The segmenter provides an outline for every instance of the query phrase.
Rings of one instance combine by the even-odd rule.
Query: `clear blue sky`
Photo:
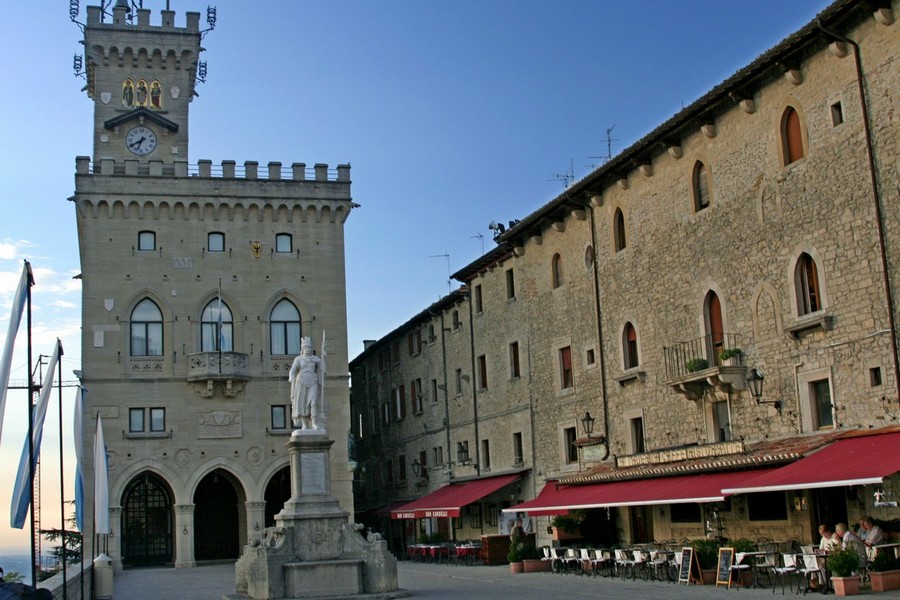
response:
[[[625,148],[814,17],[828,0],[648,0],[641,2],[570,0],[400,0],[307,2],[303,0],[219,0],[218,23],[202,42],[209,75],[192,104],[190,162],[200,159],[270,162],[352,163],[353,199],[362,206],[346,222],[349,357],[359,354],[364,339],[377,339],[448,292],[447,276],[494,246],[487,223],[521,218],[560,194],[568,169],[579,180],[607,154],[606,129],[613,126],[613,154]],[[50,354],[55,337],[63,338],[67,378],[79,363],[80,287],[71,277],[80,271],[73,204],[75,155],[91,155],[92,105],[72,71],[72,55],[82,52],[80,29],[68,20],[68,2],[5,2],[2,10],[8,79],[0,104],[5,123],[0,138],[0,196],[5,217],[0,223],[0,336],[5,336],[12,293],[25,257],[35,266],[34,308],[36,353]],[[10,391],[0,453],[0,548],[28,548],[28,532],[7,528],[10,490],[27,425],[24,392]],[[58,452],[55,407],[47,421],[42,465],[44,526],[58,526]],[[187,10],[205,13],[206,1],[169,0],[181,27]],[[11,377],[21,383],[28,375],[24,351],[18,350]],[[74,390],[66,390],[64,426],[69,439]],[[143,0],[156,25],[166,0]]]

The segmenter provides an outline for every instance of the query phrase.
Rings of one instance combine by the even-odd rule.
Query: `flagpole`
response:
[[[29,488],[32,492],[32,504],[30,524],[31,528],[31,584],[36,586],[36,562],[35,531],[34,490],[35,471],[34,466],[33,414],[34,410],[33,403],[33,396],[35,389],[33,375],[31,367],[33,360],[32,337],[32,298],[31,287],[33,280],[30,265],[26,262],[29,280],[26,291],[27,333],[28,394],[28,433],[29,457],[28,461],[29,477]]]
[[[63,383],[62,363],[63,349],[60,341],[56,340],[59,346],[58,377],[59,446],[60,464],[59,470],[60,486],[61,539],[62,541],[61,548],[63,583],[63,600],[68,600],[67,571],[66,566],[67,560],[67,550],[65,508],[64,448],[63,429]]]

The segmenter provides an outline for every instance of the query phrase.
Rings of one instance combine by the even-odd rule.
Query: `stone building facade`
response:
[[[486,370],[489,379],[468,417],[479,427],[475,446],[514,434],[502,412],[518,405],[530,414],[530,456],[524,458],[523,495],[537,494],[548,487],[581,487],[604,519],[615,519],[616,538],[629,542],[698,537],[718,528],[731,536],[814,539],[818,521],[852,521],[868,511],[883,520],[898,516],[894,507],[874,504],[875,491],[894,491],[891,467],[877,483],[776,489],[762,486],[759,493],[717,493],[718,500],[604,502],[604,484],[696,474],[722,476],[721,492],[851,435],[874,431],[889,440],[899,416],[897,332],[900,230],[897,205],[898,139],[895,114],[899,81],[897,2],[871,3],[838,0],[805,26],[544,206],[499,232],[496,248],[455,274],[474,307],[469,350],[473,378]],[[521,377],[509,377],[510,345],[516,341],[521,352]],[[540,540],[549,542],[546,517],[534,518]],[[519,508],[527,513],[551,506],[537,500]],[[386,346],[403,330],[395,330],[371,348]],[[351,363],[361,366],[373,360],[369,349]],[[750,384],[764,382],[762,395],[754,398]],[[508,273],[514,273],[515,293],[510,297]]]
[[[94,157],[77,157],[74,196],[82,271],[84,437],[93,440],[98,415],[102,420],[107,449],[112,533],[104,539],[116,567],[159,562],[189,568],[199,560],[236,558],[245,543],[269,524],[291,494],[286,444],[292,431],[288,371],[305,335],[326,361],[325,426],[334,444],[330,477],[333,495],[352,513],[352,471],[348,464],[349,401],[343,225],[351,210],[350,167],[278,163],[188,162],[188,115],[195,92],[201,48],[200,14],[188,12],[185,25],[177,25],[175,12],[164,10],[154,25],[149,9],[130,16],[127,4],[119,2],[109,16],[89,6],[84,34],[87,93],[94,106]],[[86,539],[90,539],[94,466],[89,459],[86,475]]]

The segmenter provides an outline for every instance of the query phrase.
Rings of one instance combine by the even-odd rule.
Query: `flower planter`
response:
[[[879,592],[900,589],[900,570],[890,570],[888,571],[870,571],[869,573],[871,584],[871,588],[873,592]]]
[[[715,585],[717,576],[717,571],[714,567],[713,569],[701,569],[701,573],[702,581],[703,585]]]
[[[832,576],[831,579],[835,594],[840,596],[853,595],[858,594],[859,590],[860,579],[859,576],[842,577]]]
[[[513,562],[509,564],[510,568],[510,572],[514,574],[517,573],[524,573],[524,566],[523,562]]]
[[[551,569],[551,561],[539,559],[524,559],[522,562],[525,573],[538,572],[549,572]]]

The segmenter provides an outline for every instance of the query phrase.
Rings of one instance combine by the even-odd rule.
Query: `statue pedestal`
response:
[[[284,509],[275,516],[276,526],[292,530],[294,551],[297,558],[304,561],[331,560],[341,557],[341,548],[339,530],[348,520],[349,514],[330,493],[330,449],[334,441],[329,439],[326,432],[319,430],[294,430],[288,445],[290,456],[291,482],[291,497],[285,504]]]
[[[363,538],[358,527],[348,522],[349,514],[331,494],[330,477],[331,468],[330,449],[333,443],[324,430],[295,430],[287,446],[290,454],[291,497],[275,518],[276,526],[266,529],[262,538],[249,541],[236,565],[236,580],[237,594],[225,596],[229,600],[265,600],[340,597],[368,594],[379,594],[381,598],[405,597],[408,593],[398,590],[396,560],[387,550],[386,542],[376,535]]]

